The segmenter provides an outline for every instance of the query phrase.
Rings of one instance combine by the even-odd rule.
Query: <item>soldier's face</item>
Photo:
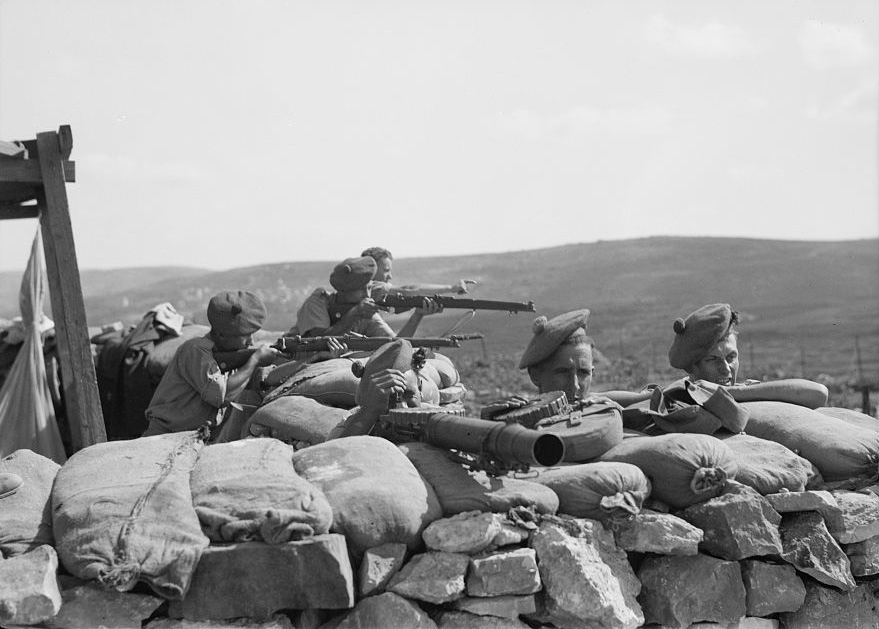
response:
[[[377,263],[377,270],[373,280],[380,282],[389,282],[392,278],[392,260],[389,258],[385,258]]]
[[[735,385],[739,366],[739,356],[737,346],[737,339],[735,335],[730,335],[713,346],[706,356],[696,362],[690,371],[690,375],[696,379],[701,379],[725,386]]]
[[[547,359],[538,365],[532,373],[532,380],[541,393],[558,390],[564,391],[569,402],[573,402],[584,398],[589,393],[593,375],[593,354],[591,346],[587,344],[571,345],[566,344],[561,346]]]

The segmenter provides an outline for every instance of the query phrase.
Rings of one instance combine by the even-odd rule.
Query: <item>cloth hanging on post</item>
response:
[[[67,460],[57,423],[47,376],[43,352],[41,325],[46,285],[41,230],[38,226],[34,239],[28,264],[22,280],[19,297],[19,303],[24,331],[24,339],[18,354],[0,391],[0,459],[19,449],[28,449],[62,464]]]

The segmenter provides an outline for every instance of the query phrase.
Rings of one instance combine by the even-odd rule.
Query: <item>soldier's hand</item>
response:
[[[363,319],[372,317],[378,310],[378,307],[373,299],[367,296],[366,298],[362,299],[354,309],[357,317]]]
[[[424,316],[439,313],[443,311],[443,306],[432,298],[424,297],[422,300],[422,305],[414,311]]]
[[[468,285],[475,285],[478,283],[474,280],[468,279],[462,279],[457,283],[451,286],[456,294],[464,294],[468,293]]]
[[[308,362],[310,363],[339,358],[349,350],[346,344],[333,337],[328,337],[327,342],[327,350],[321,350],[309,358]]]
[[[517,409],[529,404],[529,400],[519,395],[515,395],[508,398],[490,403],[482,407],[480,414],[481,419],[492,419],[502,413],[512,410]]]
[[[280,352],[266,344],[261,344],[256,347],[253,356],[258,366],[265,366],[274,363],[276,359],[280,358],[281,356]]]

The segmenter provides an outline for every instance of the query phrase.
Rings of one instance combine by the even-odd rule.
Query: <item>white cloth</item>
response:
[[[0,391],[0,459],[19,449],[29,449],[60,464],[66,461],[66,456],[57,424],[46,372],[42,344],[41,326],[44,322],[42,312],[46,284],[41,233],[38,226],[27,267],[22,280],[19,298],[24,334],[23,343]]]

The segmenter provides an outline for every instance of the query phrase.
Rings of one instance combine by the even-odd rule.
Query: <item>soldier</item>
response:
[[[243,392],[258,368],[272,363],[279,357],[278,352],[265,344],[258,345],[245,364],[234,372],[223,373],[214,355],[214,350],[233,351],[249,347],[252,343],[252,334],[261,328],[266,315],[265,306],[259,297],[247,291],[224,291],[212,297],[206,310],[211,329],[207,335],[186,341],[176,351],[157,388],[145,413],[149,424],[143,436],[198,429],[205,424],[216,426],[221,420],[223,410]]]
[[[720,385],[725,388],[736,402],[763,401],[781,401],[814,408],[826,405],[828,397],[828,389],[819,383],[803,379],[788,379],[770,382],[750,380],[738,385],[739,357],[737,345],[738,332],[735,326],[739,323],[738,313],[725,303],[704,305],[683,319],[679,318],[673,324],[675,336],[668,354],[671,366],[686,371],[690,380],[699,380],[710,389]]]
[[[586,333],[587,323],[590,312],[587,308],[561,314],[551,319],[537,317],[532,327],[533,335],[520,360],[519,369],[526,369],[531,380],[541,394],[563,390],[569,403],[575,406],[584,406],[598,402],[611,402],[624,406],[650,397],[650,393],[636,393],[624,391],[611,391],[594,394],[590,393],[594,371],[593,358],[594,341]],[[520,396],[513,397],[486,405],[481,411],[482,418],[490,418],[504,412],[525,406],[530,401]]]
[[[391,290],[406,295],[429,295],[450,293],[459,295],[468,293],[468,285],[475,285],[476,281],[468,279],[462,279],[455,284],[448,285],[440,284],[415,284],[396,287],[391,285],[393,257],[390,251],[381,247],[370,247],[362,252],[360,256],[368,256],[374,259],[377,265],[377,271],[372,283],[372,290],[374,295],[378,296]]]
[[[297,322],[288,334],[308,336],[333,336],[353,333],[371,337],[413,336],[424,315],[438,313],[443,309],[436,302],[425,297],[423,306],[417,309],[399,332],[395,333],[380,315],[371,293],[372,287],[371,283],[376,274],[378,266],[371,256],[345,259],[335,267],[330,277],[330,283],[336,292],[329,292],[322,288],[316,289],[304,302],[297,313]]]

